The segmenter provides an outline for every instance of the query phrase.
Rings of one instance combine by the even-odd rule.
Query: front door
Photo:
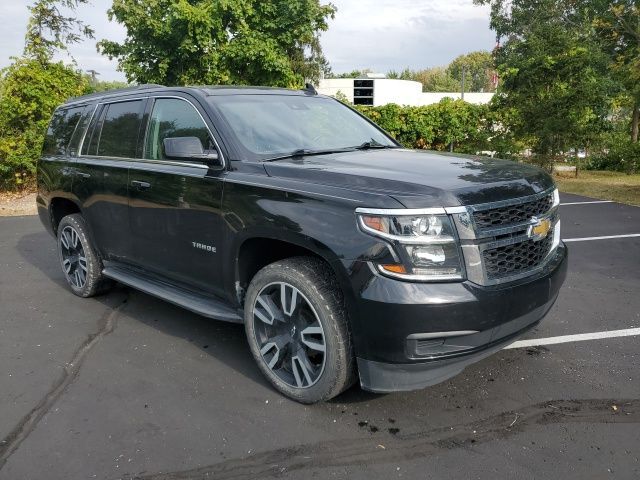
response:
[[[164,277],[186,283],[210,293],[222,294],[221,264],[218,251],[221,233],[222,170],[209,168],[203,161],[172,160],[166,157],[163,142],[165,138],[186,137],[198,137],[205,150],[216,149],[214,139],[204,119],[204,114],[190,99],[173,98],[155,98],[151,107],[144,145],[143,158],[132,165],[129,176],[129,207],[135,263]]]

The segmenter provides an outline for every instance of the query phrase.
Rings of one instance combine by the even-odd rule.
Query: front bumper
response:
[[[351,298],[350,312],[362,389],[378,392],[386,392],[418,389],[441,382],[459,373],[467,366],[499,350],[536,325],[547,313],[554,303],[566,276],[567,266],[567,248],[561,243],[550,262],[537,274],[509,284],[487,287],[482,287],[469,282],[435,284],[402,282],[383,277],[363,268],[351,268],[353,292],[361,292]]]

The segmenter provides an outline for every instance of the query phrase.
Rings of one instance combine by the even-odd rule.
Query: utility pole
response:
[[[97,84],[97,76],[100,75],[98,71],[91,69],[93,70],[87,70],[87,73],[91,74],[91,84],[94,88]]]

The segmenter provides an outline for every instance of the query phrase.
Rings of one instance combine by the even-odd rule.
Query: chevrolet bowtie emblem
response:
[[[548,234],[551,229],[551,222],[548,218],[540,219],[536,218],[538,217],[533,217],[528,232],[528,236],[535,241],[537,241],[545,238]]]

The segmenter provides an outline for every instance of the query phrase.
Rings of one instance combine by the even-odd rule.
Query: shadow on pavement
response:
[[[168,303],[162,300],[119,284],[107,294],[84,300],[101,302],[106,308],[114,309],[113,297],[123,291],[128,292],[128,300],[125,312],[128,317],[168,335],[185,340],[196,346],[202,351],[222,362],[240,374],[256,383],[272,388],[268,382],[262,375],[256,365],[246,342],[244,329],[242,325],[208,319]],[[67,291],[68,287],[58,262],[54,246],[54,240],[46,231],[25,235],[18,240],[17,249],[22,258],[41,272],[55,284],[55,288]],[[385,396],[362,391],[357,382],[354,386],[330,402],[338,404],[356,404],[374,400]]]

